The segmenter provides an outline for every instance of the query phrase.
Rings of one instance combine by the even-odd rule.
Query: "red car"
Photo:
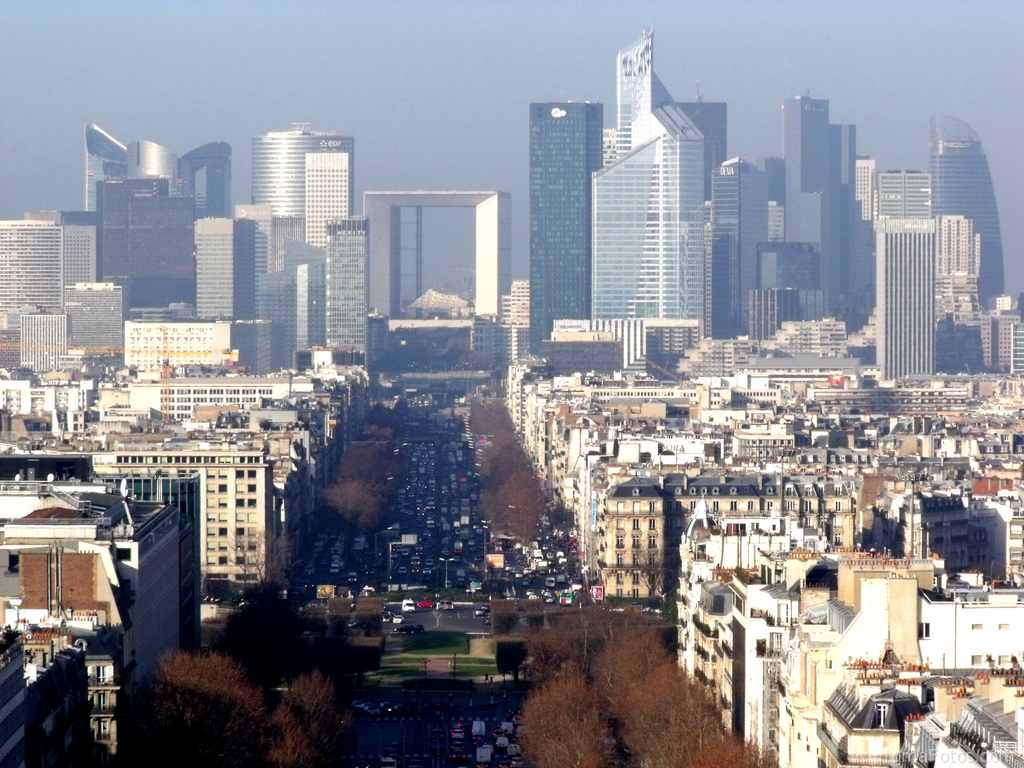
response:
[[[417,609],[429,610],[433,610],[435,607],[435,602],[430,600],[425,600],[417,603],[416,606]]]

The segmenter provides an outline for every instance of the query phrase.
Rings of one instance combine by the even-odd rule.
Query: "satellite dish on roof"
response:
[[[22,478],[20,473],[17,473],[14,478],[15,482],[20,482]]]
[[[55,476],[52,472],[47,475],[47,482],[52,482],[55,480]]]
[[[120,492],[121,497],[127,497],[127,478],[122,478],[120,482],[120,487],[119,485]]]

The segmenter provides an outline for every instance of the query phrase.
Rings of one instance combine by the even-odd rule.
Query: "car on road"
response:
[[[416,606],[417,609],[426,610],[433,610],[435,607],[435,602],[431,600],[424,600],[417,603]]]
[[[415,612],[416,608],[416,604],[412,599],[406,599],[402,601],[401,608],[402,613],[410,613]]]
[[[490,615],[490,610],[489,606],[482,606],[474,609],[474,616],[478,618],[486,617]]]
[[[439,605],[440,609],[444,611],[454,610],[454,605],[453,601],[449,600],[442,600]]]
[[[394,630],[394,634],[415,634],[424,632],[424,628],[422,624],[403,624]]]

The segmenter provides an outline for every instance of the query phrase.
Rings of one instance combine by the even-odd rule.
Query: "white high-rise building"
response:
[[[912,219],[880,218],[876,223],[876,285],[877,359],[885,378],[892,379],[910,375],[931,375],[935,370],[935,286],[937,227],[934,219]]]
[[[233,315],[233,238],[234,221],[230,219],[207,218],[195,222],[196,260],[196,317],[207,319],[231,319]]]
[[[981,249],[981,235],[974,231],[973,221],[963,216],[953,215],[936,217],[938,232],[938,247],[937,278],[943,278],[958,274],[970,276],[977,280],[980,271]]]
[[[21,365],[38,372],[58,369],[60,359],[67,351],[67,316],[63,314],[21,314],[20,322]]]
[[[875,187],[876,165],[875,159],[865,156],[856,157],[855,166],[855,198],[861,207],[861,219],[865,221],[872,221],[875,217]]]
[[[63,275],[63,229],[61,225],[48,220],[23,219],[0,221],[0,313],[16,312],[26,305],[33,305],[43,312],[56,313],[61,311],[64,280]]]
[[[607,166],[613,164],[617,158],[617,151],[618,137],[616,128],[604,128],[602,131],[602,165]]]
[[[981,263],[981,235],[975,232],[972,219],[957,215],[936,216],[937,228],[936,293],[937,311],[941,315],[959,311],[975,311],[979,308],[978,285]]]
[[[326,247],[328,238],[327,226],[330,221],[352,218],[352,206],[350,156],[349,152],[313,152],[305,154],[305,224],[306,242],[317,247]]]
[[[503,313],[503,319],[506,324],[516,327],[530,327],[530,281],[525,279],[512,280],[507,313]]]
[[[876,212],[877,217],[884,217],[910,219],[919,219],[930,218],[932,214],[931,195],[931,177],[928,172],[908,170],[876,172],[877,207]]]
[[[97,249],[97,238],[96,227],[91,225],[83,225],[63,224],[63,282],[65,287],[82,282],[92,282],[96,281]]]
[[[646,30],[638,43],[617,55],[617,159],[593,175],[592,316],[596,319],[629,318],[704,319],[705,310],[706,259],[704,245],[704,137],[683,112],[653,72],[652,31]]]
[[[257,221],[245,219],[207,218],[195,222],[196,263],[196,315],[205,319],[224,319],[249,320],[256,318],[256,289],[257,275],[266,273],[266,238],[258,229]]]

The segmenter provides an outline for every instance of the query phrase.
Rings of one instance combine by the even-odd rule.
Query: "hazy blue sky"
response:
[[[729,155],[781,155],[780,101],[804,91],[831,101],[831,120],[857,124],[859,152],[876,156],[882,168],[927,168],[928,115],[951,114],[968,122],[982,138],[992,171],[1001,214],[1008,290],[1024,289],[1024,153],[1023,2],[825,2],[568,2],[513,0],[506,2],[357,2],[136,0],[132,2],[5,0],[0,5],[0,217],[20,217],[25,210],[82,207],[83,123],[96,122],[123,141],[146,138],[168,145],[180,154],[202,143],[224,139],[234,148],[234,202],[248,202],[250,138],[300,120],[356,136],[358,190],[389,188],[496,188],[513,193],[515,273],[525,274],[528,257],[528,104],[534,100],[603,100],[607,124],[614,114],[614,53],[636,39],[645,23],[655,28],[655,70],[677,100],[692,99],[699,79],[706,100],[725,100],[729,106]]]

